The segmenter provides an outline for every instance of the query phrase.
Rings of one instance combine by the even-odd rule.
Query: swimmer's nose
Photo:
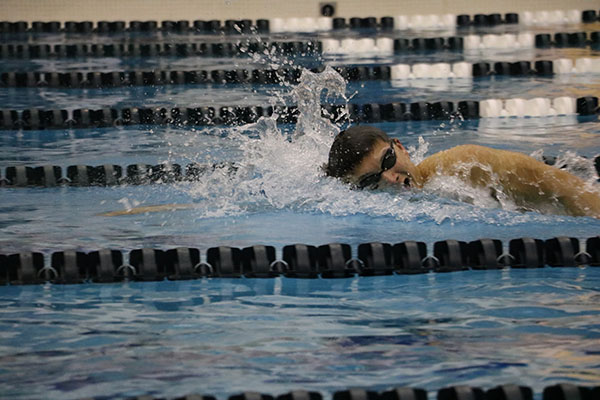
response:
[[[384,173],[382,176],[382,177],[386,182],[391,184],[395,184],[401,181],[401,176],[398,174],[389,171],[385,171],[389,173]]]
[[[387,183],[398,185],[403,185],[409,188],[411,184],[410,177],[407,177],[405,174],[401,173],[392,173],[394,172],[386,174],[385,172],[382,176]]]

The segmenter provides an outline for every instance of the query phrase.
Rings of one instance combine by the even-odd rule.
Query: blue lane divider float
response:
[[[214,34],[234,34],[301,32],[309,33],[345,29],[413,30],[428,29],[448,29],[472,27],[488,27],[503,24],[519,24],[527,26],[573,25],[583,23],[593,23],[598,21],[598,13],[594,10],[556,10],[526,11],[519,13],[508,13],[476,14],[472,15],[466,14],[457,15],[453,14],[401,15],[379,17],[370,17],[333,18],[327,17],[305,17],[258,19],[254,21],[249,19],[235,20],[183,20],[143,21],[135,20],[127,22],[123,21],[67,21],[63,23],[56,21],[35,21],[30,24],[25,21],[0,21],[0,34],[15,33],[62,33],[74,34],[140,32],[191,33]]]
[[[23,165],[5,167],[3,176],[0,168],[0,187],[44,187],[67,186],[83,187],[92,186],[136,185],[149,184],[169,184],[177,182],[200,182],[206,174],[216,170],[231,175],[235,174],[239,168],[235,163],[224,162],[212,164],[189,163],[183,168],[180,164],[172,163],[167,163],[152,165],[142,163],[130,164],[124,167],[118,165],[106,164],[98,166],[80,165],[71,165],[64,169],[60,166],[53,165],[35,166],[27,166]],[[596,156],[593,162],[600,181],[600,156]],[[549,165],[556,165],[556,157],[544,156],[543,161]]]
[[[64,110],[66,109],[52,109],[0,110],[0,130],[72,129],[132,125],[216,126],[221,125],[242,125],[255,122],[262,117],[276,116],[278,123],[297,123],[298,111],[296,105],[288,106],[246,106],[214,107],[210,106],[189,108],[169,106],[148,108],[141,107]],[[576,115],[585,116],[598,114],[599,108],[598,97],[591,96],[576,98],[564,96],[556,98],[508,99],[489,99],[478,101],[467,100],[454,102],[450,101],[404,103],[330,104],[322,104],[322,115],[335,121],[362,122],[441,120],[453,118],[471,119],[505,117],[532,117],[566,115]]]
[[[277,69],[255,68],[256,69],[166,70],[155,69],[149,70],[111,71],[30,72],[10,71],[0,73],[0,87],[28,87],[73,88],[98,88],[195,84],[237,84],[241,83],[262,84],[276,84],[282,82],[295,84],[299,82],[302,71],[301,67],[284,67]],[[424,79],[479,78],[497,75],[522,76],[535,75],[547,76],[580,73],[600,73],[600,57],[581,57],[573,59],[565,59],[506,62],[486,62],[470,63],[466,62],[446,63],[421,63],[366,66],[337,66],[333,67],[347,80],[352,81],[410,79]],[[313,72],[323,71],[324,65],[309,69]]]
[[[407,53],[445,50],[456,51],[468,51],[494,49],[526,49],[556,47],[589,47],[596,49],[600,47],[600,32],[595,31],[588,34],[584,32],[547,34],[542,33],[536,34],[526,32],[515,34],[471,34],[463,36],[403,38],[381,37],[347,38],[342,39],[330,38],[288,41],[282,40],[259,40],[254,38],[232,41],[197,40],[177,41],[173,40],[163,41],[121,41],[110,43],[105,42],[91,44],[87,42],[50,44],[18,43],[0,43],[0,59],[28,59],[106,57],[202,57],[222,57],[247,56],[258,53],[262,54],[266,52],[292,56],[297,55],[317,54],[332,55],[360,55],[364,53],[381,56]]]
[[[46,262],[44,254],[35,251],[10,254],[0,254],[0,284],[40,284],[48,282],[63,284],[71,284],[88,282],[147,281],[178,280],[208,278],[273,278],[279,276],[310,279],[323,278],[345,278],[358,276],[402,275],[435,272],[439,273],[469,270],[486,270],[510,267],[516,268],[569,267],[586,265],[594,267],[600,266],[600,235],[585,240],[585,251],[576,237],[557,237],[546,240],[530,238],[511,239],[508,245],[508,252],[504,252],[502,241],[495,239],[481,239],[470,242],[447,240],[434,242],[432,254],[428,254],[426,242],[406,241],[394,244],[386,243],[364,243],[357,246],[357,258],[352,258],[352,248],[349,244],[335,243],[318,246],[299,244],[283,246],[281,260],[276,255],[276,249],[272,246],[257,245],[241,249],[225,246],[208,248],[202,261],[200,249],[183,247],[164,250],[152,248],[135,249],[130,251],[127,260],[122,250],[104,249],[89,252],[75,251],[60,251],[50,254],[50,263]]]

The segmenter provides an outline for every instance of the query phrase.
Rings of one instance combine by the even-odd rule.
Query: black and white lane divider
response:
[[[299,83],[303,68],[286,66],[278,69],[249,69],[221,70],[217,69],[207,70],[163,70],[157,69],[147,70],[113,71],[27,72],[11,71],[0,73],[0,87],[39,87],[62,88],[102,88],[136,86],[153,86],[191,84],[234,84],[243,83],[258,84]],[[512,62],[488,62],[422,63],[367,66],[333,66],[347,81],[389,80],[404,79],[442,79],[480,77],[499,75],[521,76],[536,75],[546,76],[585,73],[600,73],[600,58],[582,57],[573,59],[564,58],[552,60],[520,61]],[[323,66],[309,69],[315,73],[321,71]]]
[[[42,44],[13,42],[0,44],[0,59],[29,59],[107,57],[136,57],[140,58],[157,57],[233,57],[257,54],[274,53],[290,56],[323,54],[324,55],[388,55],[446,50],[451,51],[477,51],[499,49],[528,49],[552,47],[565,48],[591,47],[595,49],[600,47],[600,32],[595,31],[590,33],[582,32],[548,34],[544,33],[534,34],[529,32],[498,34],[471,34],[459,36],[402,38],[383,36],[338,39],[333,37],[317,39],[299,40],[259,40],[255,38],[248,38],[228,41],[211,39],[144,41],[125,41],[94,43],[85,42],[75,43]]]
[[[185,247],[166,249],[144,248],[129,251],[128,260],[124,255],[125,251],[114,249],[101,249],[89,252],[71,250],[54,252],[48,258],[41,252],[34,251],[0,255],[0,285],[41,284],[48,282],[59,284],[71,284],[95,282],[186,280],[208,278],[273,278],[280,277],[313,279],[318,278],[351,278],[357,276],[405,275],[429,273],[445,273],[470,270],[489,270],[507,268],[573,267],[587,265],[593,267],[600,266],[600,237],[589,238],[582,244],[578,238],[561,236],[544,240],[524,237],[510,240],[505,253],[503,242],[496,239],[481,239],[470,242],[447,240],[435,242],[429,254],[426,243],[410,240],[394,244],[375,242],[359,244],[356,250],[357,257],[353,258],[350,244],[334,243],[317,246],[302,244],[286,245],[281,250],[282,257],[278,259],[275,247],[262,245],[240,248],[224,246],[208,248],[203,256],[198,248]]]
[[[297,123],[298,111],[296,106],[290,106],[265,106],[183,107],[169,106],[148,108],[142,107],[87,109],[27,109],[23,110],[9,109],[0,110],[0,130],[74,129],[134,125],[212,126],[221,125],[242,125],[255,122],[262,117],[276,117],[278,123]],[[565,96],[555,98],[509,99],[488,99],[477,101],[473,100],[402,103],[322,104],[322,115],[335,121],[361,122],[443,120],[454,118],[471,119],[505,117],[547,117],[559,115],[597,115],[599,111],[598,97],[589,96],[577,98]]]
[[[472,27],[489,27],[505,24],[519,24],[526,27],[533,26],[548,26],[577,25],[583,23],[593,23],[598,21],[598,13],[594,10],[549,10],[516,12],[483,14],[442,14],[392,15],[379,18],[358,16],[349,18],[333,17],[310,17],[272,18],[232,20],[184,20],[142,21],[136,20],[128,21],[67,21],[63,23],[56,21],[35,21],[30,24],[25,21],[0,21],[0,34],[45,33],[90,34],[92,33],[107,34],[130,32],[145,32],[216,34],[239,35],[258,33],[279,33],[288,32],[311,33],[345,29],[414,30],[450,29]]]
[[[165,163],[154,165],[142,163],[130,164],[126,166],[107,164],[97,166],[83,165],[71,165],[65,168],[57,165],[29,166],[24,165],[10,166],[0,170],[0,187],[44,187],[67,186],[83,187],[92,186],[140,185],[149,184],[170,184],[178,182],[196,182],[200,181],[209,174],[215,171],[232,176],[239,171],[239,166],[234,163],[224,162],[211,164],[190,163],[182,166],[176,163]],[[544,162],[549,165],[556,165],[557,159],[552,156],[543,156]],[[599,180],[600,178],[600,154],[593,161]]]

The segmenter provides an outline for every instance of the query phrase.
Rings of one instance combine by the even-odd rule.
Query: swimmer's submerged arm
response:
[[[128,209],[108,212],[100,213],[96,215],[101,216],[112,217],[116,216],[133,215],[155,212],[173,211],[177,210],[186,209],[197,207],[197,204],[163,204],[161,205],[157,205],[137,207]]]
[[[496,157],[490,157],[493,163],[492,168],[500,177],[505,190],[512,193],[514,197],[532,204],[542,204],[553,201],[559,203],[569,215],[578,216],[589,216],[600,218],[600,193],[591,190],[582,179],[568,172],[546,164],[529,156],[523,154],[498,150]]]
[[[569,214],[576,216],[591,216],[596,218],[600,218],[600,193],[588,187],[582,179],[567,172],[554,167],[547,166],[547,168],[544,172],[544,178],[541,186],[546,190],[555,194],[556,198],[565,208]]]
[[[496,178],[499,182],[503,190],[518,203],[525,204],[536,204],[541,205],[552,201],[560,203],[568,214],[576,216],[592,216],[600,219],[600,194],[590,189],[582,179],[562,170],[544,163],[524,154],[510,151],[494,149],[476,145],[461,145],[445,151],[435,154],[422,162],[418,167],[425,177],[433,175],[437,171],[450,175],[461,176],[475,186],[484,186],[493,185]],[[465,165],[471,166],[465,171]]]

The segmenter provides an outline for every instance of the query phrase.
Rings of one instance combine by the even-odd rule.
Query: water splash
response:
[[[566,171],[582,179],[586,184],[586,189],[599,191],[598,178],[596,168],[594,164],[594,160],[589,158],[583,157],[579,155],[576,152],[569,150],[558,152],[555,158],[553,164],[556,168],[564,169]],[[537,150],[529,155],[540,161],[545,162],[543,150]]]
[[[324,91],[327,96],[326,99],[334,97],[340,97],[347,101],[345,95],[346,83],[342,76],[330,67],[328,66],[322,73],[313,73],[307,70],[303,71],[299,84],[293,91],[293,96],[296,100],[299,113],[299,118],[296,127],[295,136],[307,135],[313,139],[316,143],[323,145],[325,141],[332,137],[339,132],[339,127],[329,120],[321,117],[321,97]],[[343,114],[340,119],[343,119]]]
[[[327,159],[328,150],[335,136],[340,130],[340,125],[321,117],[320,111],[321,97],[325,94],[327,98],[338,97],[345,101],[345,81],[336,71],[329,67],[319,74],[304,70],[298,85],[292,89],[291,96],[298,106],[299,116],[295,131],[289,136],[276,124],[277,116],[263,117],[256,123],[230,130],[225,140],[235,141],[239,146],[243,156],[235,163],[240,167],[236,175],[220,176],[211,175],[207,180],[194,185],[188,189],[198,203],[208,199],[207,193],[221,193],[216,196],[210,196],[214,202],[213,209],[225,210],[248,211],[264,209],[265,206],[278,208],[300,208],[308,204],[312,204],[320,198],[319,188],[324,178],[320,167]]]
[[[345,94],[346,83],[334,69],[326,68],[322,73],[314,73],[304,70],[298,85],[291,88],[289,97],[293,98],[299,109],[299,119],[293,131],[276,124],[276,116],[260,119],[257,123],[235,128],[227,128],[226,133],[221,139],[225,147],[238,149],[239,157],[233,160],[239,168],[234,175],[223,170],[215,170],[200,182],[181,186],[197,205],[195,217],[200,218],[246,215],[284,209],[297,212],[322,213],[337,216],[364,214],[372,216],[389,216],[399,221],[414,222],[456,223],[477,221],[497,225],[514,225],[555,218],[535,213],[519,214],[517,206],[500,195],[498,201],[492,198],[488,189],[466,188],[462,183],[452,179],[433,179],[423,192],[386,190],[376,191],[356,191],[337,180],[326,177],[321,167],[326,163],[330,146],[343,123],[322,118],[320,105],[323,97],[347,101]],[[415,163],[421,162],[429,150],[429,145],[422,137],[416,146],[407,147]]]

